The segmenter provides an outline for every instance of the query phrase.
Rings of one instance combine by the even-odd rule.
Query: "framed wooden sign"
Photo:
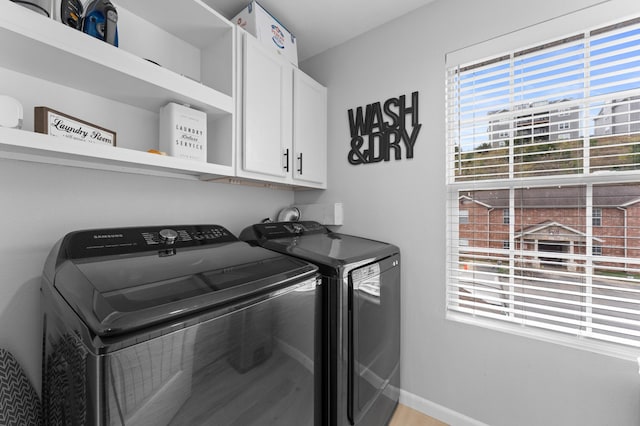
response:
[[[34,128],[35,132],[66,138],[78,141],[102,145],[116,146],[116,133],[112,131],[74,117],[49,108],[41,106],[37,106],[34,110]]]

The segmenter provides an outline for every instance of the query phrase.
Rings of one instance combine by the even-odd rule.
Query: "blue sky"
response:
[[[457,75],[460,101],[457,105],[461,121],[474,120],[476,124],[461,127],[460,135],[463,148],[467,150],[489,140],[486,134],[492,115],[497,111],[504,110],[513,111],[515,107],[533,102],[571,100],[585,98],[585,86],[588,96],[611,95],[610,101],[625,96],[625,92],[640,88],[640,27],[614,34],[603,34],[553,47],[516,58],[499,62],[481,68],[469,70]],[[597,114],[604,100],[597,103],[584,108],[592,115]]]

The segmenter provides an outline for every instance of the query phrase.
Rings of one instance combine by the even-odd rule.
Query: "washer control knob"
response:
[[[171,229],[164,229],[160,230],[159,235],[161,242],[165,243],[168,245],[174,244],[178,236],[178,234],[175,230]]]

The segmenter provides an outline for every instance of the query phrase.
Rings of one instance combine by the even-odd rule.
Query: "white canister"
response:
[[[165,151],[168,155],[183,159],[206,162],[207,160],[207,120],[206,113],[194,109],[187,106],[174,103],[170,103],[161,108],[159,117],[160,151]]]
[[[23,121],[23,107],[19,101],[9,96],[0,95],[0,127],[4,127],[21,129]]]

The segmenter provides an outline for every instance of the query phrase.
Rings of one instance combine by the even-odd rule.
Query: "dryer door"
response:
[[[354,269],[349,273],[348,284],[349,288],[348,313],[348,380],[347,414],[351,424],[359,424],[369,411],[377,411],[377,406],[381,404],[385,405],[389,402],[394,405],[399,391],[400,327],[400,278],[399,255],[395,255],[376,262],[367,264]]]

